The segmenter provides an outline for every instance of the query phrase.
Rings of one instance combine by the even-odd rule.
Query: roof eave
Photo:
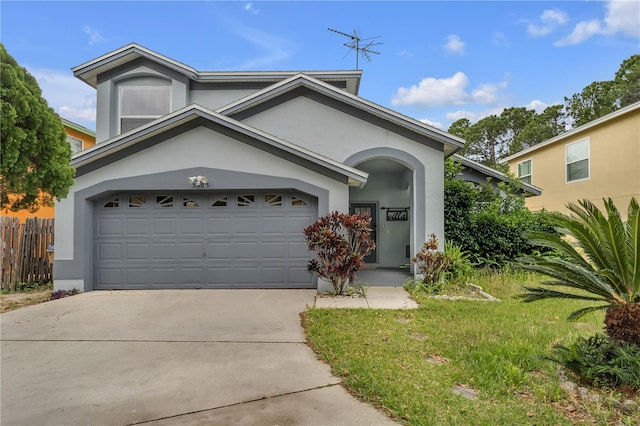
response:
[[[139,142],[193,120],[202,117],[223,125],[231,129],[245,134],[305,160],[310,161],[328,170],[345,177],[349,185],[361,186],[368,180],[368,173],[339,163],[329,158],[297,146],[291,143],[267,134],[259,130],[207,109],[198,105],[190,105],[169,115],[158,119],[146,125],[96,145],[86,150],[79,152],[72,157],[71,164],[75,168],[87,165],[96,160],[128,147],[132,144]]]
[[[631,112],[640,109],[640,101],[639,101],[590,122],[554,137],[528,148],[499,160],[500,163],[506,163],[514,159],[519,158],[544,147],[565,139],[569,138],[579,133]]]

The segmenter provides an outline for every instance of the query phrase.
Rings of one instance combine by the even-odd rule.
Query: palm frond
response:
[[[558,298],[563,299],[591,300],[598,301],[603,301],[604,298],[585,295],[556,291],[541,287],[523,287],[528,292],[514,296],[517,298],[523,299],[524,302],[531,302],[544,299]]]
[[[608,283],[604,281],[591,269],[584,268],[569,261],[560,258],[547,256],[540,258],[523,258],[517,268],[532,272],[540,273],[556,279],[553,285],[559,285],[580,290],[598,295],[608,300],[616,300],[620,297]]]
[[[602,305],[598,306],[594,306],[588,307],[572,312],[567,319],[567,321],[575,321],[582,317],[583,316],[589,313],[608,309],[610,305]]]
[[[574,246],[559,235],[541,232],[538,231],[527,234],[530,244],[540,247],[548,248],[556,251],[570,258],[581,266],[587,269],[593,269],[592,264],[587,261],[580,252],[576,250]]]
[[[627,247],[630,260],[630,271],[631,275],[630,280],[629,296],[632,299],[640,297],[640,207],[635,198],[632,198],[629,205],[627,213],[626,232]]]
[[[625,225],[618,210],[614,204],[611,198],[604,200],[604,202],[608,217],[606,220],[604,218],[600,220],[602,229],[604,234],[604,241],[609,249],[605,252],[611,256],[607,269],[612,271],[617,277],[620,282],[614,284],[625,292],[630,284],[630,268],[631,264],[626,247],[626,238]]]

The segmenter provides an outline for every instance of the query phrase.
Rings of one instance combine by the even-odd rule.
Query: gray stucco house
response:
[[[302,229],[330,211],[366,212],[374,216],[377,250],[365,260],[376,267],[395,267],[408,262],[409,254],[417,252],[431,232],[443,241],[443,160],[464,145],[462,139],[357,96],[362,71],[258,72],[202,72],[136,44],[130,44],[71,69],[76,77],[97,89],[97,145],[72,156],[77,178],[68,197],[56,204],[55,289],[222,288],[315,288],[316,283],[305,267],[312,254],[306,250]]]

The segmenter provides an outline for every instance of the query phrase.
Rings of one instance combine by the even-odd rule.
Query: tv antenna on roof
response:
[[[380,36],[373,37],[365,39],[361,38],[355,29],[352,34],[350,34],[343,32],[330,28],[328,30],[344,36],[349,38],[352,40],[350,42],[344,43],[344,46],[356,51],[356,70],[359,69],[359,56],[362,55],[369,63],[371,60],[371,54],[380,55],[380,52],[370,49],[374,46],[381,45],[382,43],[373,41],[376,39],[380,37]],[[363,46],[359,43],[369,41],[367,40],[371,40]]]

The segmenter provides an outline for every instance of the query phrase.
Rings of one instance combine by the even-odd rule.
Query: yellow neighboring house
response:
[[[67,136],[67,140],[71,146],[72,154],[88,148],[96,144],[96,137],[95,132],[89,129],[65,119],[61,118]],[[46,207],[46,206],[33,213],[26,210],[21,210],[14,212],[6,210],[1,211],[3,216],[19,217],[21,223],[24,223],[26,218],[30,217],[49,218],[54,218],[54,207]]]
[[[526,182],[542,189],[542,195],[526,198],[526,205],[532,211],[546,210],[567,213],[566,204],[587,198],[603,209],[602,199],[610,197],[624,216],[631,197],[640,198],[640,102],[637,102],[565,133],[505,158],[500,161],[508,164],[511,172]]]

